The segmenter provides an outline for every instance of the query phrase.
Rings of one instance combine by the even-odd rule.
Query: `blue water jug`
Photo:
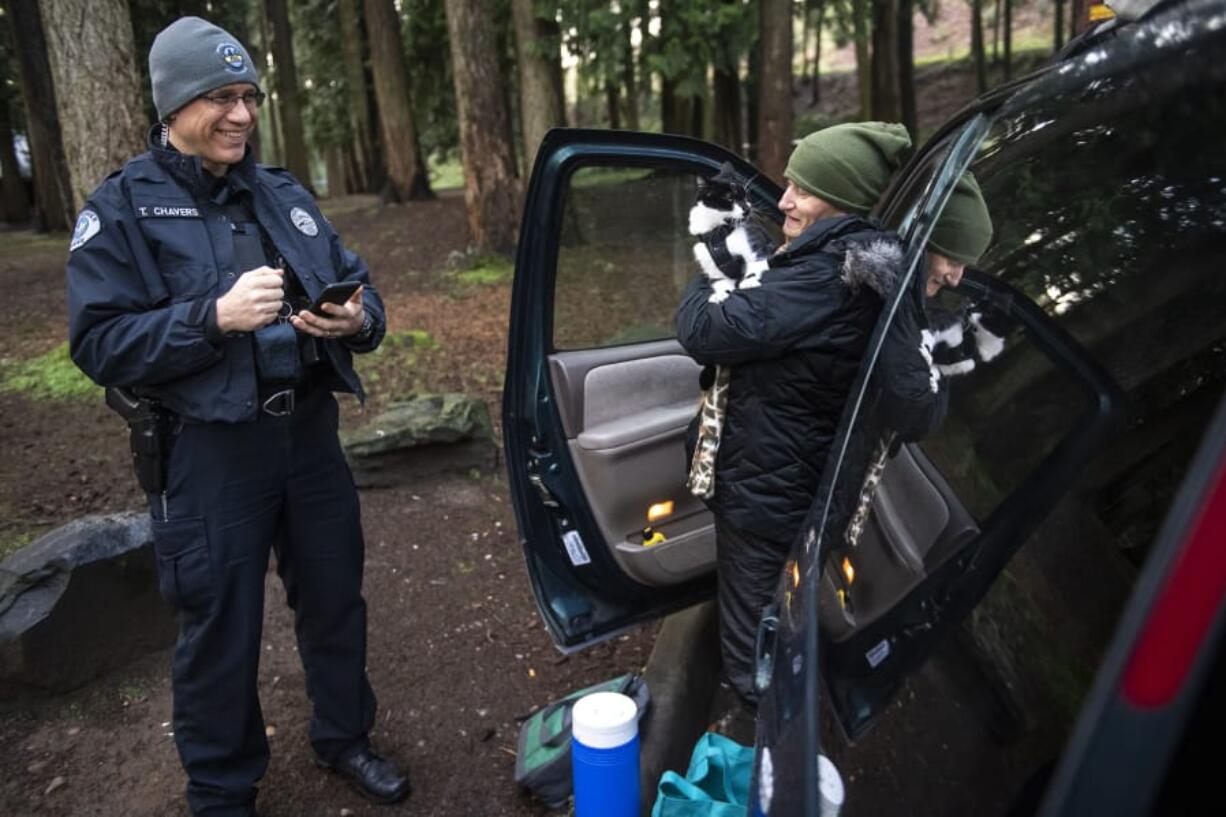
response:
[[[583,697],[575,704],[572,714],[572,762],[575,817],[638,817],[639,801],[639,744],[637,728],[637,708],[632,698],[622,694],[611,692],[596,692]]]

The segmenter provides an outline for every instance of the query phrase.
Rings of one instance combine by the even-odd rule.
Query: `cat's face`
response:
[[[697,182],[696,203],[704,206],[715,212],[728,215],[738,220],[746,217],[750,213],[751,205],[746,189],[729,163],[724,163],[719,173],[708,179],[699,176]]]

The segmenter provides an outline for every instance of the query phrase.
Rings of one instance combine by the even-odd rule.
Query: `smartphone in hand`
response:
[[[311,312],[324,317],[334,317],[320,308],[325,303],[342,304],[349,300],[362,284],[356,281],[346,281],[344,282],[336,282],[328,284],[308,308]]]

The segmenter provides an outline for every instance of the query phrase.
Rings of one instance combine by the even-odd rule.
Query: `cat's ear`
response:
[[[732,176],[735,176],[735,170],[732,165],[729,161],[724,161],[721,166],[721,173]]]
[[[707,186],[707,179],[702,176],[696,176],[696,185],[699,190],[704,190]]]

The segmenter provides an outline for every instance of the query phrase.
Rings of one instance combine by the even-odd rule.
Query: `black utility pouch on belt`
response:
[[[129,390],[111,387],[106,389],[106,403],[124,418],[130,428],[130,444],[134,470],[141,488],[148,493],[162,493],[166,488],[166,473],[172,438],[173,415],[151,400],[138,397]]]

